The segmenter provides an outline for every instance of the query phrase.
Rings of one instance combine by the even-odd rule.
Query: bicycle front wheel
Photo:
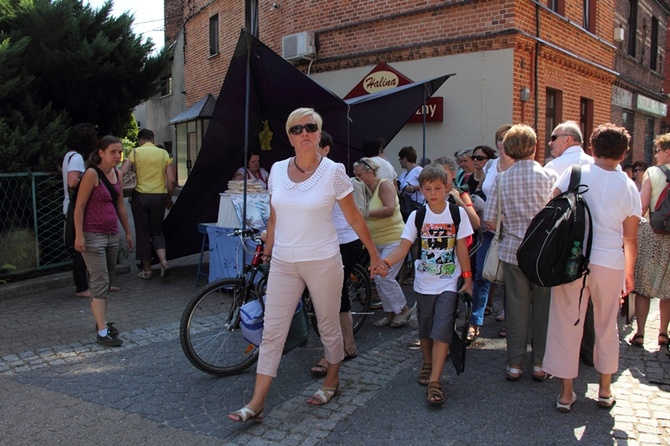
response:
[[[195,367],[209,374],[217,376],[226,376],[242,372],[258,360],[258,348],[244,339],[240,325],[240,308],[245,302],[258,297],[247,286],[244,278],[231,278],[217,281],[210,284],[197,294],[189,303],[183,313],[180,326],[180,341],[185,355]]]
[[[369,275],[365,268],[359,264],[356,264],[349,277],[346,285],[351,303],[351,311],[353,319],[353,330],[354,334],[358,332],[363,325],[368,315],[370,315],[374,312],[370,309],[372,297],[372,289]]]

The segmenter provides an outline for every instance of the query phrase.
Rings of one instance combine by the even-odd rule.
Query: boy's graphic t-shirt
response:
[[[474,233],[465,210],[459,207],[461,219],[457,234],[448,206],[439,214],[434,214],[427,205],[425,218],[421,230],[421,258],[414,261],[415,269],[414,289],[417,293],[433,295],[448,291],[457,291],[457,283],[461,273],[461,268],[455,253],[456,240],[463,239]],[[417,239],[417,232],[415,224],[416,211],[409,216],[401,237],[412,242]]]

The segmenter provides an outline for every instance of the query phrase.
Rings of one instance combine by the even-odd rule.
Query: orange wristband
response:
[[[461,273],[461,277],[466,278],[472,278],[473,274],[472,275],[472,271],[464,271]]]

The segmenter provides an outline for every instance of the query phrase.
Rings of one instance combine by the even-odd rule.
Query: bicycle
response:
[[[180,326],[180,342],[185,355],[194,366],[205,373],[217,376],[227,376],[242,372],[258,360],[258,348],[244,339],[241,328],[240,307],[253,299],[259,299],[263,296],[266,280],[261,261],[264,244],[257,229],[240,230],[234,231],[231,235],[253,240],[256,244],[252,260],[244,268],[243,274],[237,277],[218,280],[204,287],[187,305],[182,316]],[[354,334],[361,328],[370,311],[371,289],[369,276],[363,266],[357,265],[348,280],[347,285],[352,303],[352,315],[354,315]],[[318,329],[309,293],[305,292],[302,299],[314,329],[318,333]],[[263,276],[257,279],[260,270]]]

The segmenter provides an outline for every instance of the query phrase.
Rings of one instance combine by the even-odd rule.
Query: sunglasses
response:
[[[475,155],[470,158],[475,161],[481,161],[489,159],[488,157],[477,155]]]
[[[301,125],[296,125],[289,128],[289,133],[293,135],[298,135],[302,134],[303,130],[303,129],[308,133],[314,133],[318,131],[318,125],[314,123],[307,123],[309,124]]]
[[[553,136],[552,134],[550,138],[552,142],[557,140],[559,138],[557,137],[570,136],[572,135],[562,134],[554,134]]]
[[[634,171],[632,172],[645,172],[646,170],[647,169],[637,168],[632,170]]]

